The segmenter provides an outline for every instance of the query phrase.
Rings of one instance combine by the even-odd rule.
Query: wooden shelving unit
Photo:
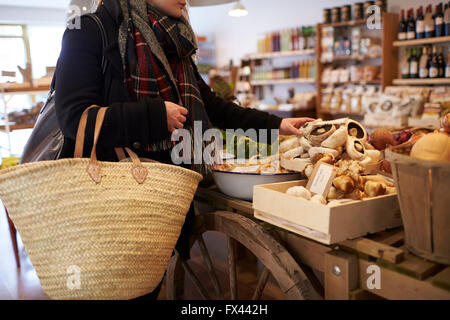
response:
[[[380,55],[359,55],[357,56],[351,56],[335,57],[330,61],[325,61],[321,62],[324,64],[328,64],[337,62],[342,61],[361,61],[369,59],[378,59],[383,57]]]
[[[9,126],[10,132],[18,130],[31,129],[33,129],[35,125],[36,124],[33,123],[29,124],[25,124],[11,125]],[[6,131],[6,126],[4,125],[0,125],[0,131]]]
[[[275,84],[294,84],[298,83],[305,84],[314,84],[317,80],[313,78],[299,78],[297,79],[283,79],[263,80],[253,80],[250,82],[252,86],[277,85]]]
[[[298,56],[311,55],[316,53],[317,52],[313,49],[306,49],[308,50],[289,51],[279,52],[263,53],[253,54],[246,56],[246,59],[251,60],[258,60],[265,59],[278,58],[287,57]]]
[[[450,85],[450,79],[446,78],[439,78],[437,79],[394,79],[393,82],[394,85]]]
[[[413,46],[425,45],[430,44],[437,44],[450,42],[450,36],[446,36],[442,37],[439,37],[423,39],[408,40],[398,41],[394,41],[393,45],[396,47]]]
[[[353,84],[354,85],[379,85],[381,84],[381,80],[373,80],[369,81],[356,81],[338,82],[329,83],[327,82],[322,82],[321,84],[322,86],[337,85]]]
[[[326,24],[322,24],[320,25],[324,28],[329,27],[350,27],[365,24],[367,23],[367,19],[360,19],[358,20],[353,20],[345,22],[341,22]]]
[[[274,90],[275,86],[292,85],[299,85],[316,86],[316,78],[300,78],[278,79],[268,79],[260,80],[252,79],[252,75],[256,67],[265,62],[262,60],[272,60],[299,57],[299,60],[316,60],[316,49],[306,49],[304,50],[287,51],[251,54],[245,56],[241,61],[251,68],[251,73],[241,77],[241,82],[247,82],[250,86],[250,92],[258,97],[264,97],[270,92]],[[315,117],[315,109],[304,111],[302,111],[296,116]],[[315,87],[314,91],[316,91]]]
[[[37,95],[46,94],[50,91],[50,86],[39,86],[35,87],[24,85],[19,84],[17,85],[3,85],[0,89],[0,100],[3,104],[3,108],[6,124],[0,126],[0,133],[6,133],[8,140],[8,148],[4,148],[11,152],[11,140],[10,133],[17,130],[30,129],[34,128],[34,124],[27,124],[9,125],[8,112],[8,103],[13,96],[18,95]]]
[[[397,78],[398,66],[398,49],[392,45],[396,39],[399,18],[398,14],[390,13],[382,13],[382,28],[378,31],[380,35],[382,48],[382,56],[335,57],[331,62],[321,62],[322,50],[322,29],[328,27],[340,28],[344,27],[352,27],[366,24],[367,20],[360,20],[345,22],[326,24],[318,24],[316,33],[317,35],[317,96],[317,112],[318,116],[326,119],[337,115],[341,115],[344,113],[334,114],[327,112],[322,112],[321,107],[322,93],[323,87],[330,84],[322,82],[322,74],[325,67],[331,64],[341,62],[351,62],[381,58],[381,75],[380,80],[370,81],[366,82],[362,81],[355,82],[335,83],[335,85],[356,84],[364,85],[369,84],[380,85],[383,90],[387,86],[392,84],[393,80]],[[347,115],[363,116],[359,114],[349,114]]]

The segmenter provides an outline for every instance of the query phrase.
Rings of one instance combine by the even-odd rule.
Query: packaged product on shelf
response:
[[[361,86],[357,86],[354,91],[352,95],[351,102],[351,113],[362,114],[363,109],[362,108],[362,97],[364,92],[364,88]]]

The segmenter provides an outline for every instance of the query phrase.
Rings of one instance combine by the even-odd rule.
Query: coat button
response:
[[[133,148],[136,149],[136,150],[141,148],[141,144],[139,142],[135,142],[134,144],[133,142]]]

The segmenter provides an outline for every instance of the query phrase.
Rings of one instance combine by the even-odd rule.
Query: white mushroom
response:
[[[304,151],[303,147],[300,146],[293,149],[289,150],[284,153],[283,154],[283,158],[290,160],[298,157],[302,155]]]
[[[321,195],[315,195],[311,198],[311,202],[313,202],[321,204],[326,205],[327,203],[326,199]]]
[[[366,152],[363,143],[356,138],[351,136],[348,136],[346,146],[346,151],[350,157],[351,159],[361,161],[359,160],[363,160],[366,156]]]
[[[335,149],[345,144],[348,136],[346,127],[342,127],[337,130],[329,137],[324,141],[322,142],[321,146],[326,148]]]
[[[310,142],[304,137],[301,137],[300,140],[300,145],[305,149],[303,150],[308,151],[312,146]]]
[[[309,150],[309,154],[312,159],[316,154],[320,154],[325,155],[330,153],[331,154],[336,158],[339,156],[339,151],[334,149],[319,147],[313,147]]]
[[[280,153],[284,153],[299,146],[300,146],[299,138],[298,137],[294,137],[292,138],[291,138],[282,142],[279,147],[279,151]]]
[[[288,189],[286,193],[289,195],[309,200],[311,199],[311,193],[304,187],[300,186],[296,186]]]

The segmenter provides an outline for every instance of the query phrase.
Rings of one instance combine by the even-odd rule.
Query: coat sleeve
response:
[[[213,125],[223,130],[230,129],[244,129],[242,130],[255,129],[257,130],[262,129],[279,129],[281,124],[282,119],[278,117],[265,112],[249,108],[243,108],[234,103],[225,100],[217,96],[204,81],[197,71],[197,80],[199,84],[200,90],[205,106],[208,115]]]
[[[75,140],[80,118],[85,109],[92,105],[100,105],[103,100],[103,93],[105,80],[101,68],[102,54],[102,46],[101,35],[97,25],[90,18],[82,17],[80,29],[67,29],[63,37],[62,50],[58,62],[56,72],[55,103],[58,122],[65,137],[70,139]],[[136,102],[113,103],[107,113],[98,144],[99,148],[132,147],[137,142],[143,147],[162,140],[169,136],[166,112],[164,101],[159,98],[145,98]],[[92,141],[96,110],[90,111],[86,133],[86,141],[90,143]]]

